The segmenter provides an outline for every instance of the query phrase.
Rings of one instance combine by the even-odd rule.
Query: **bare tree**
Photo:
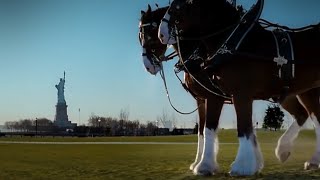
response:
[[[54,123],[52,121],[46,118],[38,118],[37,121],[38,126],[50,126]]]
[[[147,122],[146,129],[146,134],[149,136],[156,135],[156,131],[157,129],[156,125],[152,122]]]
[[[166,112],[163,108],[162,114],[158,116],[157,117],[157,122],[161,123],[164,128],[170,128],[171,124],[171,122],[168,114],[167,111]]]
[[[171,114],[171,116],[169,116],[166,110],[163,110],[161,115],[157,116],[157,122],[161,123],[164,128],[168,128],[170,131],[177,126],[177,121],[174,113]]]
[[[100,117],[93,114],[89,117],[88,123],[90,125],[88,126],[97,127],[99,126],[99,121]]]
[[[32,128],[32,120],[28,119],[23,119],[25,120],[20,120],[18,123],[21,130],[26,131],[24,132],[31,130]]]
[[[172,113],[171,116],[171,120],[173,128],[176,128],[178,123],[178,122],[174,113]]]
[[[136,120],[132,122],[133,124],[134,132],[134,136],[138,135],[140,124],[139,120]]]
[[[14,126],[15,122],[11,121],[7,121],[6,123],[5,121],[5,126],[6,128],[11,130],[12,132],[14,130]]]
[[[129,111],[127,107],[126,109],[122,109],[120,110],[119,119],[120,120],[128,121],[129,117]]]

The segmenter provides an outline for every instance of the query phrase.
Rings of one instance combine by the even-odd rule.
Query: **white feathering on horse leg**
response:
[[[314,124],[315,129],[316,133],[316,151],[312,157],[309,161],[305,162],[304,167],[305,170],[313,169],[317,169],[319,168],[320,160],[320,126],[319,122],[317,118],[314,114],[310,114],[312,115],[310,116]]]
[[[190,166],[190,170],[193,170],[198,163],[200,162],[203,150],[204,142],[204,138],[202,134],[201,136],[199,132],[198,135],[198,141],[197,152],[195,160]]]
[[[291,153],[292,145],[293,147],[293,142],[296,138],[301,128],[296,121],[293,121],[293,122],[283,135],[279,138],[277,146],[275,150],[275,154],[279,161],[284,162],[287,160]]]
[[[211,175],[218,171],[218,164],[216,160],[217,159],[218,147],[219,147],[218,143],[218,139],[215,131],[207,128],[205,128],[204,131],[204,147],[203,152],[201,157],[201,161],[197,164],[193,171],[195,175]]]
[[[257,161],[257,167],[255,167],[259,170],[258,171],[262,170],[264,166],[264,162],[260,147],[259,143],[258,143],[256,134],[256,130],[254,128],[254,131],[253,129],[254,133],[252,137],[254,142],[255,140],[256,142],[255,153]]]
[[[245,137],[239,137],[239,147],[237,156],[234,162],[232,163],[231,168],[230,175],[233,176],[238,176],[253,175],[257,172],[259,171],[259,165],[260,167],[257,157],[257,153],[256,155],[257,150],[255,148],[253,134],[251,134],[249,138]]]

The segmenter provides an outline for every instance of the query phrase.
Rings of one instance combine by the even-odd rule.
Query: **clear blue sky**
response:
[[[7,121],[14,121],[25,118],[45,117],[53,120],[55,113],[55,105],[57,101],[57,91],[55,86],[66,70],[65,96],[68,106],[69,119],[73,122],[78,123],[79,119],[78,109],[81,108],[80,119],[82,123],[86,123],[91,114],[118,117],[121,109],[129,110],[129,119],[134,120],[138,119],[142,122],[149,121],[155,121],[157,116],[161,115],[163,110],[167,111],[170,115],[174,113],[178,122],[179,127],[183,126],[192,127],[196,119],[196,113],[189,115],[180,115],[174,112],[168,102],[160,76],[152,76],[144,70],[141,58],[141,49],[138,39],[138,26],[140,15],[140,10],[145,10],[149,2],[153,7],[156,2],[162,7],[167,4],[168,0],[157,1],[153,0],[56,0],[52,1],[46,0],[0,0],[0,81],[1,85],[0,96],[0,125]],[[320,0],[282,0],[266,0],[263,17],[273,22],[294,27],[299,27],[320,21]],[[195,102],[191,96],[185,92],[173,74],[173,62],[165,64],[169,89],[174,105],[183,111],[192,111],[195,107]],[[233,106],[225,106],[222,116],[222,127],[230,127],[235,118]],[[259,101],[254,104],[254,116],[261,119],[267,103]],[[237,2],[242,4],[248,9],[255,1],[242,0]]]

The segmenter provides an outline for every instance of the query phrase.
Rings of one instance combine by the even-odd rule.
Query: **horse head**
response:
[[[167,46],[168,45],[161,44],[157,36],[159,24],[166,11],[168,7],[159,8],[153,11],[152,12],[151,8],[149,4],[148,7],[147,11],[141,11],[141,18],[139,24],[139,40],[141,45],[143,49],[142,58],[143,56],[143,62],[145,67],[148,72],[154,75],[161,70],[161,61],[163,61],[165,52],[166,52]]]

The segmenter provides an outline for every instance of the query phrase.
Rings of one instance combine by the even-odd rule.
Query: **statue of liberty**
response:
[[[64,93],[65,77],[65,73],[64,71],[64,77],[63,79],[61,78],[60,77],[60,81],[58,85],[55,85],[55,87],[56,87],[58,91],[57,96],[58,94],[58,104],[61,103],[66,103]]]

